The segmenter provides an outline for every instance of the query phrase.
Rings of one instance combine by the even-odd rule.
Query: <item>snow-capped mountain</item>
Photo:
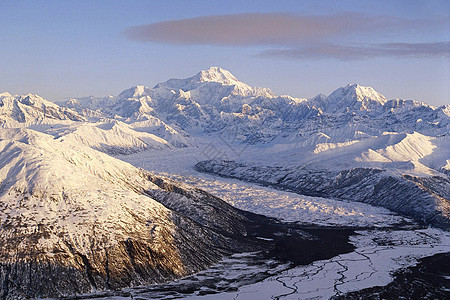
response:
[[[177,126],[192,136],[199,137],[207,135],[218,138],[233,149],[240,149],[246,144],[254,145],[256,152],[244,157],[236,157],[240,162],[255,161],[259,164],[269,162],[276,164],[311,168],[356,174],[353,168],[364,168],[370,170],[388,170],[389,176],[401,181],[404,176],[447,176],[450,165],[450,156],[448,145],[448,134],[450,130],[449,106],[434,107],[418,101],[397,99],[389,100],[372,88],[353,84],[337,89],[328,96],[320,95],[308,100],[286,96],[275,96],[269,89],[253,88],[241,82],[229,72],[219,68],[214,67],[185,79],[172,79],[156,85],[154,89],[141,87],[124,91],[118,98],[146,102],[134,111],[134,116],[144,116],[140,112],[141,107],[151,107],[152,116],[172,126]],[[398,212],[419,218],[421,213],[430,215],[421,219],[445,221],[448,217],[446,200],[441,201],[442,196],[438,193],[430,197],[430,205],[408,202],[403,204],[371,200],[373,204],[385,206]],[[365,197],[359,196],[351,199],[365,201]],[[435,210],[440,210],[439,217],[435,217]],[[424,208],[430,209],[426,214]]]
[[[326,98],[318,97],[314,98],[312,102],[323,111],[332,113],[341,112],[345,112],[367,110],[373,110],[380,109],[387,101],[383,95],[377,92],[371,87],[364,87],[357,84],[350,84],[345,87],[340,88],[334,91]]]
[[[78,141],[94,149],[111,154],[127,154],[152,149],[156,149],[160,150],[172,148],[173,146],[167,141],[153,134],[134,130],[131,126],[120,121],[114,121],[116,120],[108,122],[88,123],[76,126],[73,127],[73,131],[69,129],[70,133],[64,134],[64,140]]]
[[[401,151],[401,146],[394,147],[391,139],[386,138],[390,132],[394,136],[408,135],[429,137],[436,140],[436,145],[420,159],[428,164],[423,169],[431,168],[438,172],[448,170],[447,153],[439,141],[450,132],[449,106],[434,107],[418,101],[397,99],[389,100],[372,88],[353,84],[337,89],[328,96],[319,95],[309,100],[287,96],[276,96],[269,89],[252,87],[240,81],[228,71],[217,67],[212,67],[186,79],[170,79],[151,88],[139,85],[125,90],[118,95],[101,98],[90,97],[77,99],[69,99],[62,108],[37,96],[13,96],[2,94],[4,116],[4,127],[15,127],[15,119],[25,120],[21,111],[33,110],[26,116],[29,124],[39,123],[40,114],[55,115],[62,119],[74,120],[71,124],[52,128],[42,126],[35,128],[59,138],[64,137],[81,142],[94,148],[109,153],[122,154],[151,149],[164,149],[172,147],[198,147],[196,139],[208,137],[220,139],[233,148],[245,145],[263,146],[264,150],[259,156],[275,155],[284,159],[295,159],[294,163],[309,163],[328,154],[329,162],[339,153],[350,153],[339,164],[347,164],[353,167],[372,162],[379,166],[381,162],[398,161],[394,157],[403,157],[402,161],[409,160],[416,162],[414,169],[419,170],[416,149],[397,155],[387,153]],[[428,157],[432,153],[440,153],[437,163]],[[296,152],[306,153],[302,160]],[[336,160],[329,166],[338,165]]]
[[[274,97],[273,93],[268,88],[255,88],[241,82],[228,71],[217,67],[212,67],[207,70],[202,71],[192,77],[184,79],[171,79],[163,83],[157,84],[154,89],[158,92],[165,94],[168,91],[181,91],[185,92],[184,96],[191,99],[201,105],[212,105],[219,108],[227,109],[231,109],[243,104],[256,97]],[[156,93],[155,98],[158,98]]]
[[[268,89],[248,86],[224,69],[212,67],[186,79],[170,79],[153,87],[133,86],[116,96],[72,98],[60,106],[33,94],[23,95],[0,94],[0,168],[0,278],[7,283],[0,286],[0,291],[9,297],[59,296],[157,282],[180,277],[199,270],[218,260],[222,254],[244,249],[253,242],[246,237],[246,226],[252,225],[249,215],[233,208],[208,193],[134,167],[114,157],[139,157],[150,171],[156,159],[160,165],[178,164],[207,173],[266,185],[300,194],[346,201],[357,201],[383,207],[418,221],[448,229],[450,222],[450,105],[434,107],[415,100],[387,99],[372,88],[353,84],[339,88],[329,95],[319,95],[311,99],[276,95]],[[58,279],[46,284],[48,277]]]
[[[370,87],[365,87],[355,84],[337,89],[328,96],[320,95],[308,100],[286,96],[276,96],[268,89],[251,87],[241,82],[229,72],[220,68],[213,67],[186,79],[171,79],[163,83],[158,84],[152,89],[141,86],[134,87],[124,91],[116,97],[83,99],[75,107],[72,102],[66,104],[86,117],[94,115],[92,111],[106,118],[115,118],[131,124],[155,118],[185,135],[205,132],[209,133],[214,132],[224,135],[239,135],[239,140],[250,144],[267,143],[277,139],[276,144],[283,137],[300,141],[315,134],[324,133],[336,142],[345,142],[358,136],[377,136],[386,131],[394,132],[415,131],[434,136],[448,132],[450,127],[447,106],[436,108],[424,103],[410,100],[386,100],[384,96]]]
[[[138,86],[125,90],[116,97],[111,96],[100,98],[89,97],[78,99],[71,98],[65,104],[65,106],[74,110],[81,114],[93,122],[114,122],[119,121],[124,122],[130,126],[133,130],[155,135],[167,141],[174,147],[187,147],[192,145],[189,135],[175,124],[169,125],[160,118],[157,117],[153,107],[154,103],[153,99],[149,96],[151,90],[142,86]]]
[[[216,261],[224,254],[256,244],[250,240],[246,242],[246,225],[250,221],[242,213],[207,193],[160,178],[124,162],[68,139],[55,139],[49,135],[32,130],[15,128],[0,130],[0,177],[1,181],[0,200],[0,277],[3,283],[0,287],[0,291],[5,299],[64,296],[80,293],[153,283],[181,277],[204,268]]]
[[[242,110],[243,105],[250,103],[258,97],[269,98],[275,97],[269,89],[251,87],[239,81],[227,71],[217,67],[213,67],[207,70],[202,71],[192,77],[184,79],[171,79],[163,83],[159,83],[152,89],[142,86],[138,86],[125,90],[116,97],[71,99],[65,105],[87,116],[100,113],[104,118],[120,118],[126,122],[144,121],[153,117],[159,117],[163,122],[189,130],[199,127],[204,129],[210,127],[212,123],[217,123],[215,119],[220,118],[220,114],[224,112],[230,113]]]
[[[59,106],[56,104],[46,100],[35,94],[19,95],[12,95],[8,93],[0,93],[0,127],[24,127],[32,125],[49,124],[59,123],[62,121],[84,121],[83,117],[73,110]]]

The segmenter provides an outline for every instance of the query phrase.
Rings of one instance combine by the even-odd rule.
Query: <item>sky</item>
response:
[[[173,1],[126,1],[110,0],[44,1],[0,0],[0,91],[13,94],[36,93],[52,101],[60,101],[72,97],[117,95],[123,90],[136,85],[153,86],[170,78],[186,78],[212,66],[218,66],[228,70],[240,80],[250,85],[270,88],[277,94],[287,94],[295,97],[310,98],[320,93],[327,94],[340,87],[352,83],[370,86],[390,99],[396,98],[415,99],[434,105],[450,104],[450,1],[443,0],[337,1],[241,1]]]

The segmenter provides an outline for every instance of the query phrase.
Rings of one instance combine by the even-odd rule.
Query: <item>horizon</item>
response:
[[[328,95],[337,88],[353,83],[372,87],[389,99],[411,99],[437,106],[450,104],[450,41],[450,3],[436,0],[423,3],[419,1],[382,1],[375,4],[363,1],[343,1],[338,4],[331,1],[285,1],[280,6],[265,0],[237,5],[231,2],[226,6],[217,1],[204,2],[198,1],[169,1],[162,3],[155,1],[109,2],[103,1],[20,1],[3,4],[4,17],[0,21],[0,38],[7,42],[0,50],[0,91],[15,94],[35,93],[53,102],[89,96],[101,97],[118,94],[127,88],[138,85],[152,87],[171,78],[187,78],[214,65],[229,71],[241,81],[251,86],[269,88],[276,94],[308,99],[320,94]]]

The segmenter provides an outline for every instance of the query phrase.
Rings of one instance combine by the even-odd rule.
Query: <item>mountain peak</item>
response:
[[[203,70],[194,76],[200,82],[217,82],[228,85],[233,85],[239,82],[239,80],[228,71],[219,67],[211,67],[207,70]]]
[[[346,86],[337,90],[330,94],[330,96],[339,91],[338,95],[339,94],[343,91],[346,95],[354,97],[356,97],[356,100],[361,101],[365,99],[369,99],[377,102],[383,105],[387,101],[385,97],[381,94],[374,90],[372,87],[368,86],[363,86],[356,83],[352,84],[349,84]]]
[[[11,94],[7,92],[2,92],[4,93],[0,93],[0,98],[3,97],[12,97],[12,95]]]
[[[350,110],[371,110],[381,106],[387,101],[385,97],[381,94],[377,92],[371,87],[366,87],[356,83],[352,84],[348,84],[347,86],[339,88],[331,93],[326,99],[325,110],[329,112],[344,112]]]
[[[241,82],[234,76],[228,71],[219,67],[210,67],[209,69],[203,70],[191,77],[182,79],[173,78],[166,81],[167,82],[159,83],[153,89],[164,88],[174,90],[181,90],[185,91],[194,89],[202,85],[210,83],[218,83],[225,86],[230,85],[239,86],[247,88],[251,88],[249,86]]]
[[[137,85],[121,92],[119,95],[120,98],[136,98],[141,97],[147,95],[150,89],[146,87],[143,85]]]

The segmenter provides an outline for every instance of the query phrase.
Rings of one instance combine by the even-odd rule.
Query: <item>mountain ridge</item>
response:
[[[56,140],[51,136],[31,129],[15,128],[0,131],[0,240],[0,277],[3,283],[0,287],[1,296],[6,299],[45,297],[60,297],[109,289],[116,289],[171,280],[196,272],[216,262],[224,255],[252,246],[259,248],[258,243],[246,238],[246,227],[247,217],[237,210],[206,193],[173,182],[171,189],[158,186],[164,179],[76,142],[68,140]],[[188,203],[192,203],[187,211],[181,210]]]
[[[388,100],[372,88],[351,84],[337,89],[327,96],[321,95],[308,99],[274,95],[269,89],[253,87],[241,82],[229,72],[216,66],[184,79],[170,79],[151,88],[139,85],[126,89],[117,96],[70,98],[61,106],[33,94],[19,95],[0,93],[0,252],[0,292],[7,299],[22,297],[59,297],[108,289],[115,289],[176,279],[200,270],[216,262],[224,255],[241,251],[256,251],[274,243],[259,236],[248,236],[248,229],[262,228],[272,221],[237,209],[204,191],[150,172],[161,165],[165,173],[171,171],[199,175],[192,170],[256,183],[305,195],[380,206],[422,223],[450,230],[450,105],[435,107],[419,101],[398,99]]]
[[[71,98],[61,107],[48,102],[55,110],[63,111],[58,115],[60,119],[70,119],[81,122],[108,122],[115,120],[125,123],[133,131],[144,132],[155,135],[175,147],[191,147],[199,134],[213,134],[221,136],[236,136],[236,128],[240,138],[233,138],[231,143],[262,144],[279,143],[290,144],[300,144],[318,134],[328,135],[328,142],[339,144],[381,135],[385,132],[418,132],[425,135],[438,136],[447,133],[450,129],[450,106],[433,107],[422,102],[411,100],[396,99],[388,100],[372,88],[351,84],[337,89],[327,96],[319,95],[309,99],[294,98],[289,96],[277,96],[263,88],[253,88],[239,81],[229,71],[216,67],[212,67],[186,79],[172,79],[156,85],[153,89],[143,86],[135,86],[123,91],[117,96],[109,96],[101,98],[89,97],[77,99]],[[13,126],[26,126],[32,124],[52,123],[48,117],[44,123],[39,116],[32,118],[40,112],[27,113],[29,121],[25,122],[20,109],[13,116],[4,106],[0,108],[0,120],[2,127],[8,126],[8,120],[16,118]],[[9,99],[28,109],[39,110],[25,103],[28,96],[13,96],[4,93],[0,99]],[[119,148],[110,150],[116,152],[128,152]],[[139,140],[141,135],[137,133],[132,139]],[[64,113],[69,114],[76,117],[66,117]],[[153,148],[143,145],[141,149]],[[58,136],[65,133],[60,129]],[[9,116],[2,121],[1,116]],[[124,138],[119,135],[116,140]],[[176,88],[170,85],[175,82]],[[98,140],[105,139],[100,135]]]

